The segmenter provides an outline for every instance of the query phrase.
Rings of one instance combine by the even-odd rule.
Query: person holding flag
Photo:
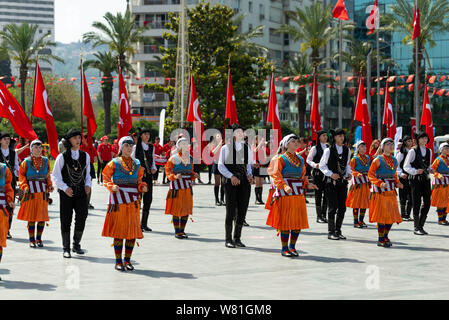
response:
[[[431,206],[437,208],[438,220],[438,225],[449,225],[449,222],[446,220],[447,212],[446,212],[449,200],[449,143],[442,143],[439,148],[440,155],[436,158],[431,167],[434,177],[432,188],[431,202]]]
[[[103,170],[103,177],[104,185],[110,193],[107,213],[104,224],[102,234],[103,237],[110,237],[114,239],[113,243],[116,260],[115,269],[119,271],[134,270],[130,260],[135,245],[136,239],[142,239],[143,235],[140,224],[140,197],[139,193],[146,193],[148,190],[148,184],[143,181],[144,171],[140,163],[139,159],[134,159],[131,155],[133,151],[134,142],[132,137],[127,136],[121,138],[119,142],[119,152],[118,156],[109,162]],[[125,256],[123,265],[122,255],[123,244],[125,239]]]
[[[42,236],[46,221],[49,221],[48,211],[49,195],[53,191],[53,187],[50,175],[51,174],[49,160],[47,157],[42,156],[42,142],[39,140],[33,140],[30,145],[31,155],[24,159],[19,169],[19,188],[24,192],[18,214],[17,219],[28,222],[29,244],[31,248],[43,247]],[[35,239],[35,232],[37,222],[37,234]]]
[[[371,193],[369,207],[369,222],[377,222],[378,226],[378,240],[377,245],[387,248],[393,246],[388,236],[391,228],[394,223],[401,223],[402,221],[397,202],[396,192],[395,187],[403,188],[397,176],[398,161],[393,157],[394,147],[394,140],[390,138],[385,138],[381,143],[377,157],[374,159],[368,172],[368,177],[371,183]]]
[[[276,188],[273,194],[273,200],[267,220],[266,224],[278,230],[280,234],[282,246],[281,251],[281,255],[287,257],[295,257],[299,256],[295,248],[298,236],[301,230],[309,228],[305,198],[305,189],[318,189],[315,185],[309,183],[306,174],[306,168],[304,159],[295,152],[299,145],[299,140],[296,135],[290,134],[283,139],[280,144],[280,150],[287,150],[270,163],[268,172],[273,181]]]

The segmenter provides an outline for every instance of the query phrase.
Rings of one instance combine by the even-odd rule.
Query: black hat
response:
[[[416,133],[415,135],[417,142],[420,138],[427,137],[428,140],[429,138],[429,137],[427,133],[425,132],[418,132],[420,133]]]
[[[331,128],[330,133],[332,134],[332,138],[333,137],[340,135],[344,135],[345,133],[343,129],[342,128],[338,128],[333,130]]]
[[[140,136],[144,133],[150,133],[150,130],[147,128],[140,128],[139,131],[139,136]]]
[[[326,134],[327,136],[327,131],[323,130],[319,130],[317,133],[317,140],[319,140],[319,139],[322,134]]]
[[[73,128],[69,130],[64,137],[67,141],[71,138],[76,136],[80,136],[81,138],[81,132],[77,129]]]
[[[231,128],[232,128],[233,131],[235,131],[239,129],[243,130],[241,131],[245,131],[245,130],[241,125],[237,124],[233,124]]]
[[[400,140],[403,142],[407,141],[408,140],[412,140],[412,138],[410,136],[406,135]]]
[[[10,134],[6,132],[1,132],[0,135],[0,140],[6,137],[7,137],[11,138]]]

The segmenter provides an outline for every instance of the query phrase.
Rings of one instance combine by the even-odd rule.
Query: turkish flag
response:
[[[277,141],[280,141],[282,138],[281,127],[279,115],[279,108],[277,99],[275,86],[273,74],[272,73],[270,84],[270,91],[268,108],[267,117],[267,123],[272,123],[272,127],[273,129],[277,134]]]
[[[35,78],[35,87],[33,108],[32,115],[45,121],[46,125],[47,134],[48,142],[50,146],[50,153],[52,157],[56,159],[58,155],[58,136],[54,121],[54,119],[51,108],[49,104],[46,89],[43,80],[39,65],[40,64],[36,63]]]
[[[420,36],[420,18],[419,9],[415,4],[414,13],[413,26],[413,30],[411,39],[413,40],[418,37]]]
[[[354,120],[361,122],[362,126],[362,139],[366,144],[368,151],[372,143],[372,135],[370,123],[370,119],[368,111],[366,96],[365,90],[362,77],[359,77],[359,89],[357,97],[356,107],[354,115]]]
[[[409,75],[406,81],[406,83],[411,83],[413,81],[414,77],[414,75]]]
[[[313,85],[312,104],[311,112],[310,117],[310,124],[312,131],[312,140],[316,140],[317,138],[317,132],[321,130],[322,130],[320,113],[319,109],[318,88],[317,87],[316,75],[314,75]]]
[[[120,68],[119,83],[119,101],[120,107],[119,112],[118,135],[118,140],[123,137],[128,135],[132,127],[132,120],[128,97],[126,87],[121,69]]]
[[[236,124],[238,124],[238,120],[236,107],[234,91],[233,89],[231,73],[229,67],[228,72],[227,91],[226,110],[226,114],[225,119],[230,119],[230,123],[231,125]]]
[[[379,23],[379,15],[378,4],[378,0],[375,0],[375,2],[370,14],[366,21],[366,25],[369,30],[367,34],[369,35],[373,33],[378,27]]]
[[[348,14],[346,8],[344,1],[345,0],[338,0],[332,12],[333,17],[337,19],[344,20],[349,20]]]
[[[387,86],[385,92],[386,92],[385,97],[384,111],[383,118],[383,122],[387,127],[387,137],[393,139],[394,139],[396,132],[396,126],[394,120],[393,108],[390,97],[390,92],[388,89],[388,81],[386,85]]]
[[[90,148],[93,144],[92,138],[97,128],[97,126],[93,109],[87,84],[83,66],[81,64],[82,80],[83,84],[82,88],[83,104],[83,113],[86,117],[87,123],[87,139],[88,145]]]
[[[29,140],[34,140],[38,138],[32,127],[32,123],[31,122],[22,108],[14,97],[5,86],[1,80],[0,83],[0,117],[8,119],[13,127],[14,131],[20,136]]]
[[[197,142],[197,147],[193,151],[193,157],[196,163],[200,164],[202,157],[202,153],[205,146],[202,142],[202,139],[204,130],[204,126],[202,118],[200,106],[194,82],[193,74],[191,74],[190,79],[190,89],[189,108],[188,115],[186,120],[193,123],[194,131],[194,137]]]
[[[416,118],[411,118],[410,117],[411,131],[412,136],[413,138],[416,132]]]
[[[421,118],[421,125],[425,125],[426,127],[426,133],[427,133],[429,137],[429,141],[427,145],[426,146],[433,151],[434,134],[433,131],[433,120],[432,118],[431,107],[429,99],[427,86],[425,86],[424,89],[424,97],[422,113]]]

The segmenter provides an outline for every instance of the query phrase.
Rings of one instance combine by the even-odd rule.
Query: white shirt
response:
[[[155,149],[153,145],[152,163],[151,166],[151,170],[157,170],[157,168],[155,162]],[[149,147],[149,144],[147,144],[142,141],[141,144],[144,151],[148,151]],[[135,155],[136,151],[136,145],[134,145],[133,148],[131,155],[132,159],[136,159]],[[140,164],[143,165],[145,164]]]
[[[319,168],[325,176],[331,177],[334,172],[333,172],[329,169],[327,165],[328,163],[330,152],[330,148],[326,148],[328,149],[325,149],[322,157],[319,164]],[[348,157],[346,167],[346,171],[345,176],[346,176],[350,175],[351,171],[350,165],[349,165],[351,157],[350,150],[348,153]],[[336,145],[337,152],[338,154],[342,154],[343,150],[343,146],[340,146]]]
[[[399,177],[404,173],[400,166],[400,164],[403,160],[404,158],[404,154],[402,152],[398,152],[397,156],[396,154],[396,159],[398,162],[397,174]],[[406,149],[408,153],[411,150],[407,148]]]
[[[54,167],[52,173],[52,178],[58,189],[65,192],[69,188],[63,180],[61,172],[64,165],[64,159],[63,154],[59,154],[55,160]],[[86,171],[85,186],[91,187],[90,163],[90,157],[88,153],[86,153]],[[70,150],[71,152],[72,159],[77,160],[79,159],[79,150],[73,151],[75,150]]]
[[[17,178],[18,177],[19,163],[17,152],[15,153],[14,168],[14,174]],[[9,148],[5,149],[1,148],[2,153],[6,161],[6,157],[8,157],[10,152]]]
[[[220,155],[218,163],[218,169],[220,173],[224,176],[229,179],[231,179],[233,175],[226,167],[225,165],[225,161],[227,158],[229,154],[229,149],[230,145],[226,144],[221,148]],[[248,146],[248,155],[247,174],[248,176],[252,175],[252,173],[253,157],[252,152]],[[235,146],[237,152],[241,150],[243,146],[243,142],[235,142]]]
[[[313,146],[310,151],[308,155],[306,160],[307,164],[313,168],[317,168],[317,165],[319,165],[319,161],[318,163],[313,162],[313,158],[315,157],[317,151],[316,150],[316,146]],[[328,148],[328,145],[320,142],[321,146],[323,150],[323,151]]]
[[[408,153],[404,163],[404,170],[411,175],[417,175],[417,169],[413,168],[411,164],[415,159],[416,153],[415,155],[415,150],[413,147]],[[421,152],[422,157],[425,157],[427,148],[419,146],[419,148]],[[429,149],[430,153],[430,159],[432,159],[432,150]],[[430,160],[428,171],[430,172],[430,168],[431,162]]]

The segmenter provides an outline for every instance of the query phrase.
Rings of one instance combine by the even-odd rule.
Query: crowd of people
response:
[[[389,234],[393,224],[408,221],[414,221],[414,235],[427,235],[424,227],[430,207],[435,207],[439,225],[449,225],[446,219],[449,199],[449,143],[441,143],[436,156],[427,146],[429,139],[426,133],[419,133],[414,137],[404,136],[397,151],[393,139],[374,140],[369,149],[364,141],[358,141],[353,147],[347,145],[344,129],[317,132],[315,141],[308,143],[305,138],[290,134],[282,139],[277,150],[273,152],[273,143],[257,136],[253,138],[246,135],[244,127],[233,125],[231,136],[224,139],[219,132],[211,138],[201,153],[195,139],[188,139],[182,134],[162,145],[158,136],[152,144],[149,129],[140,128],[138,132],[110,144],[108,135],[91,145],[78,129],[70,129],[60,141],[59,152],[52,169],[40,140],[28,141],[21,139],[18,143],[7,133],[0,133],[0,259],[10,233],[16,196],[21,204],[16,219],[26,221],[30,248],[44,247],[43,232],[48,219],[48,206],[51,202],[50,194],[57,188],[60,199],[60,220],[63,258],[71,258],[71,253],[84,254],[81,243],[90,204],[92,180],[107,188],[109,196],[102,236],[112,238],[116,262],[115,267],[118,271],[133,270],[131,256],[137,239],[142,239],[145,232],[150,232],[149,219],[153,196],[153,185],[158,184],[159,172],[163,172],[162,184],[168,184],[165,209],[165,214],[171,216],[176,239],[187,239],[186,226],[194,208],[193,188],[197,181],[202,184],[200,173],[202,167],[208,167],[208,184],[214,186],[215,206],[226,206],[224,242],[227,248],[246,247],[242,240],[242,232],[251,195],[251,185],[254,184],[255,204],[264,206],[268,213],[266,224],[277,230],[281,241],[281,256],[297,257],[296,243],[301,231],[309,228],[306,193],[313,191],[315,199],[316,222],[328,224],[328,240],[345,240],[342,230],[346,209],[352,208],[355,228],[366,228],[365,215],[369,210],[369,222],[377,224],[378,235],[377,246],[387,248],[392,246]],[[268,197],[265,202],[262,196],[266,178],[270,183]],[[75,221],[72,238],[71,229],[73,217]],[[123,259],[123,244],[126,250]],[[399,203],[396,190],[399,189]],[[94,165],[97,160],[97,171]]]

